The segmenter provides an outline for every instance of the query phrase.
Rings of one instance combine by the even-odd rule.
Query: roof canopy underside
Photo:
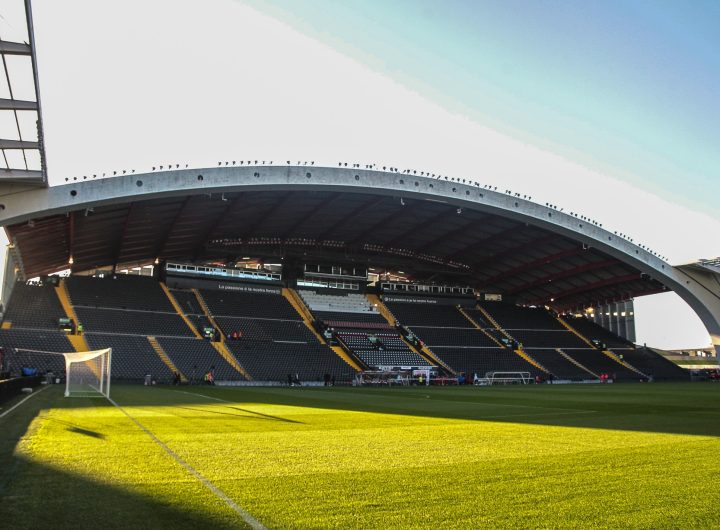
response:
[[[379,195],[369,189],[366,193],[319,191],[243,191],[221,194],[200,194],[169,197],[84,209],[6,227],[21,259],[26,277],[51,273],[66,268],[72,256],[72,271],[83,271],[110,265],[151,263],[155,258],[197,261],[238,259],[244,256],[359,263],[402,270],[419,280],[467,284],[483,290],[504,293],[522,303],[551,305],[559,309],[577,308],[596,303],[665,291],[665,287],[630,265],[563,235],[497,214],[465,209],[442,202]]]

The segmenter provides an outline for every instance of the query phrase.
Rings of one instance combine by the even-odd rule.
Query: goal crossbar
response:
[[[110,397],[110,384],[112,352],[111,348],[98,350],[62,353],[65,359],[66,373],[65,381],[66,385],[65,397]]]

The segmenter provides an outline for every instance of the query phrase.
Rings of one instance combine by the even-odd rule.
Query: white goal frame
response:
[[[529,372],[506,372],[495,371],[491,372],[487,372],[485,377],[489,385],[498,384],[514,384],[518,383],[523,384],[529,384],[534,381]]]
[[[81,352],[73,352],[63,353],[65,360],[65,397],[101,397],[110,398],[111,363],[112,359],[112,348]],[[85,384],[91,390],[76,390],[71,387],[75,384],[73,380],[73,365],[76,365],[84,363],[87,368],[91,370],[98,380],[86,383],[82,382],[79,384]],[[95,362],[95,366],[91,366],[89,362]],[[99,357],[99,365],[97,360]]]

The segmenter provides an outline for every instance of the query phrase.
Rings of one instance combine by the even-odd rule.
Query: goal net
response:
[[[110,397],[110,381],[112,348],[92,351],[64,353],[65,361],[66,384],[65,397]]]

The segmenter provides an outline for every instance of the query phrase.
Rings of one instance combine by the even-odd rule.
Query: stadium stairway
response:
[[[622,359],[615,353],[610,350],[603,350],[602,352],[608,357],[622,366],[638,374],[645,378],[649,377],[641,371]],[[596,345],[594,344],[582,334],[561,317],[557,315],[556,319],[567,329],[573,333],[592,348],[596,348]]]
[[[596,379],[600,379],[599,375],[593,372],[589,369],[573,358],[565,353],[562,349],[556,347],[556,351],[568,361],[582,370],[593,376]]]
[[[77,324],[79,324],[78,318],[73,307],[65,281],[65,278],[61,278],[59,283],[55,290],[61,305],[67,317]],[[78,352],[91,350],[84,336],[80,335],[68,334],[67,337],[74,349]]]
[[[172,373],[176,373],[180,374],[181,381],[185,384],[188,380],[184,374],[178,369],[169,357],[163,348],[154,336],[148,336],[147,339],[153,349],[166,366],[170,369]]]
[[[216,351],[221,355],[230,366],[243,376],[246,380],[251,381],[254,379],[252,377],[238,361],[236,357],[229,350],[224,342],[211,342],[211,344]]]
[[[619,358],[618,354],[615,353],[610,350],[604,350],[601,352],[608,357],[622,366],[636,373],[644,378],[648,379],[647,375],[624,360]]]
[[[320,335],[312,324],[314,317],[300,295],[293,288],[282,288],[282,294],[299,315],[301,317],[304,324],[313,334],[321,344],[326,345],[345,362],[358,372],[364,370],[354,357],[350,355],[340,346],[334,346],[327,344],[326,340]]]
[[[294,289],[290,288],[282,288],[282,296],[286,299],[299,315],[301,317],[304,324],[322,344],[326,344],[326,342],[313,326],[312,323],[314,319],[309,309],[302,299]]]
[[[371,304],[377,309],[380,314],[393,328],[396,324],[396,320],[394,316],[390,310],[385,305],[380,299],[377,295],[371,294],[367,294],[366,297]]]
[[[499,324],[487,310],[478,304],[476,308],[478,309],[488,322],[490,322],[495,328],[499,332],[511,341],[517,342],[515,338],[499,325]]]
[[[558,316],[556,318],[559,323],[567,329],[574,334],[584,342],[591,348],[597,348],[591,341],[578,331],[565,320],[562,317]]]
[[[332,346],[328,345],[332,350],[338,356],[355,370],[359,372],[364,370],[361,366],[356,360],[355,358],[350,356],[341,346]]]
[[[197,329],[189,320],[173,295],[168,288],[164,282],[159,282],[162,289],[173,307],[175,311],[182,319],[188,327],[193,333],[197,339],[202,339],[202,337]]]
[[[500,347],[506,347],[497,340],[494,336],[489,333],[484,329],[461,307],[459,307],[458,310],[473,326],[479,330],[485,335],[492,341]]]
[[[519,348],[512,351],[534,367],[547,374],[551,374],[551,372],[526,352]]]
[[[207,304],[198,289],[193,288],[191,290],[195,296],[205,316],[212,326],[217,330],[220,335],[220,342],[224,343],[226,338],[224,333],[222,329],[219,325],[215,320],[212,315]]]
[[[431,365],[436,365],[444,369],[449,375],[453,376],[458,375],[456,371],[437,356],[426,346],[423,344],[419,347],[414,346],[400,333],[401,338],[411,351],[415,352]],[[377,295],[371,294],[366,295],[369,302],[377,309],[379,313],[391,326],[395,327],[397,320],[389,309],[380,299]]]

